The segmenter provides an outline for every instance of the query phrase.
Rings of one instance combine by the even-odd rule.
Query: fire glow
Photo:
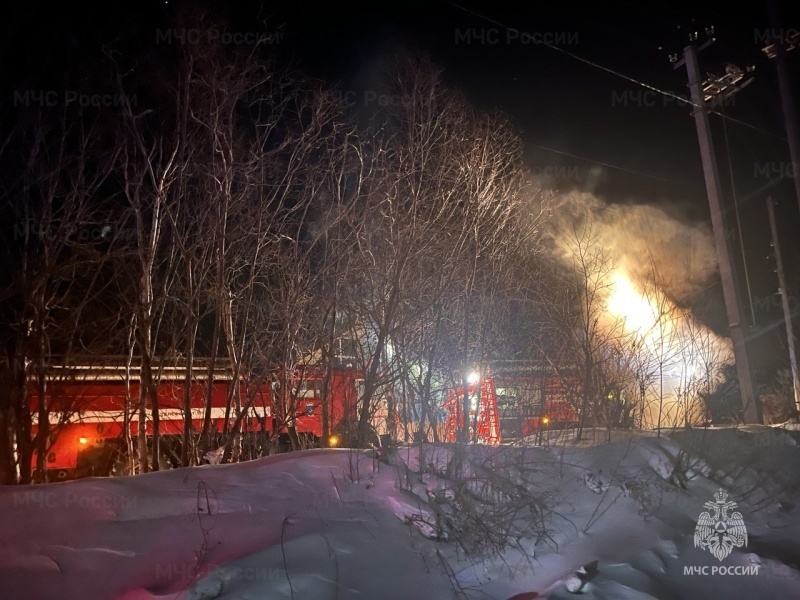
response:
[[[643,293],[636,289],[626,274],[620,269],[615,269],[611,279],[611,291],[607,304],[607,310],[613,316],[621,320],[626,331],[641,337],[651,342],[659,322],[663,320],[658,304],[658,299],[651,300]]]
[[[703,409],[696,394],[712,389],[720,366],[733,360],[730,341],[717,335],[696,320],[690,311],[677,305],[658,289],[644,290],[636,284],[624,269],[618,267],[609,276],[606,304],[609,326],[621,331],[642,354],[650,374],[650,384],[647,395],[650,405],[659,404],[659,399],[670,405],[682,405],[681,411],[697,415]],[[653,411],[645,420],[654,425]]]

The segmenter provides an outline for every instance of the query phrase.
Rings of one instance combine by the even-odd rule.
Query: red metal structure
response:
[[[491,377],[485,377],[474,383],[470,383],[465,387],[457,387],[450,391],[443,407],[447,412],[445,427],[447,441],[456,442],[464,426],[465,391],[467,396],[469,433],[468,440],[472,442],[490,445],[498,445],[501,441],[500,424],[497,401],[497,396],[494,381]]]
[[[290,430],[305,445],[318,444],[323,434],[323,412],[327,410],[329,445],[345,445],[352,440],[363,379],[362,373],[350,365],[340,365],[328,372],[314,365],[295,369],[285,379],[279,369],[264,383],[255,387],[244,378],[235,382],[230,365],[218,360],[212,370],[207,359],[194,362],[190,379],[191,430],[194,435],[202,431],[207,409],[211,433],[220,435],[230,430],[236,420],[237,409],[247,409],[240,426],[243,440],[258,442],[262,449],[273,442],[288,443]],[[137,369],[127,369],[123,361],[109,359],[92,364],[51,367],[47,375],[45,398],[51,431],[46,453],[48,480],[109,474],[128,449],[123,432],[127,424],[134,447],[138,437],[139,378]],[[579,385],[576,379],[547,369],[504,368],[449,391],[442,408],[446,411],[443,440],[456,441],[464,423],[464,404],[466,392],[469,441],[491,445],[505,443],[547,430],[568,427],[578,423],[574,406]],[[177,466],[185,423],[186,365],[157,367],[155,392],[158,406],[161,447],[172,453],[172,466]],[[380,422],[387,421],[386,407],[379,402],[373,419],[376,435],[381,433]],[[37,386],[30,384],[30,409],[35,418],[40,400]],[[152,402],[148,401],[146,429],[148,442],[152,439]]]
[[[572,427],[578,423],[578,416],[574,406],[579,387],[579,380],[575,377],[556,374],[547,369],[534,370],[533,369],[499,371],[495,374],[485,376],[467,386],[469,409],[469,441],[491,445],[496,445],[535,435],[547,430]],[[463,426],[463,414],[465,387],[459,386],[450,390],[443,407],[446,411],[445,432],[447,441],[456,441]]]
[[[139,417],[137,408],[140,389],[138,371],[135,367],[128,375],[124,365],[109,360],[103,364],[88,364],[50,367],[45,396],[51,431],[47,454],[47,470],[56,476],[48,479],[63,479],[78,476],[107,474],[124,448],[125,407],[128,407],[128,426],[134,443],[138,435]],[[185,379],[185,366],[159,366],[156,389],[159,417],[159,433],[167,441],[180,439],[184,428],[186,390]],[[245,386],[232,386],[232,372],[223,364],[212,371],[210,395],[210,423],[212,432],[223,432],[226,415],[231,422],[234,416],[227,407],[229,396],[239,393],[239,405],[246,404]],[[192,429],[196,431],[202,430],[209,390],[209,367],[199,363],[193,369],[190,389]],[[272,407],[268,389],[260,389],[242,426],[243,431],[270,431],[272,427]],[[40,400],[38,389],[33,385],[30,391],[31,412],[36,416]],[[146,426],[148,439],[153,435],[151,411],[148,406]],[[34,420],[33,434],[38,429]]]
[[[276,389],[273,394],[276,399],[283,398],[282,406],[288,407],[283,411],[275,404],[275,416],[288,413],[288,417],[282,419],[278,417],[276,424],[278,430],[286,430],[287,426],[294,426],[298,434],[312,435],[316,440],[323,436],[323,413],[327,387],[330,434],[340,438],[342,423],[355,421],[357,400],[362,377],[359,371],[349,368],[340,368],[331,370],[327,377],[324,371],[314,367],[294,370],[290,388],[283,396]]]
[[[192,382],[190,387],[192,432],[202,432],[207,402],[210,397],[210,431],[219,434],[234,424],[236,416],[235,406],[248,409],[240,430],[244,436],[262,436],[277,440],[285,438],[290,427],[309,444],[318,443],[323,433],[322,414],[324,408],[328,409],[332,445],[336,445],[336,427],[354,414],[361,375],[354,369],[336,369],[326,378],[322,370],[311,368],[294,370],[289,387],[282,394],[279,375],[253,390],[244,379],[235,384],[230,367],[219,360],[210,378],[208,361],[198,360],[192,370]],[[134,368],[129,374],[121,361],[106,360],[102,363],[51,367],[48,373],[45,397],[51,432],[46,455],[49,481],[92,475],[107,475],[126,450],[124,435],[126,405],[128,409],[127,423],[133,443],[137,444],[139,386],[138,371]],[[159,431],[163,448],[179,449],[185,424],[186,365],[159,366],[156,389],[159,419]],[[33,434],[37,432],[36,420],[40,399],[36,385],[30,388],[31,413],[34,417]],[[148,401],[146,430],[149,441],[153,432],[152,411]],[[248,404],[248,391],[255,395]],[[326,386],[328,402],[323,401]]]

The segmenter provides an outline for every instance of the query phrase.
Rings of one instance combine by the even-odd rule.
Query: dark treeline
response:
[[[7,273],[3,289],[4,385],[0,454],[5,479],[31,480],[31,456],[41,465],[58,424],[48,424],[46,402],[31,410],[30,390],[45,398],[48,366],[106,356],[123,357],[142,382],[125,415],[138,421],[138,471],[158,466],[148,464],[145,424],[148,414],[155,425],[151,453],[159,452],[157,393],[160,365],[185,363],[187,383],[196,377],[192,362],[225,363],[255,390],[277,372],[285,375],[319,349],[331,369],[333,346],[342,338],[356,340],[364,381],[355,430],[365,436],[379,391],[404,373],[431,417],[430,399],[441,371],[479,363],[498,350],[498,336],[517,277],[512,275],[537,249],[537,226],[542,217],[541,195],[529,187],[520,164],[520,143],[500,116],[481,115],[443,84],[440,73],[427,59],[400,56],[386,73],[382,94],[404,100],[376,111],[368,125],[357,124],[345,94],[276,64],[269,43],[225,44],[223,25],[194,15],[167,32],[192,31],[195,36],[128,55],[110,47],[62,87],[43,89],[34,82],[15,91],[3,151],[3,220]],[[214,444],[206,417],[203,431],[184,430],[182,463],[193,464]],[[225,461],[236,453],[243,395],[231,390],[231,427],[224,437]]]

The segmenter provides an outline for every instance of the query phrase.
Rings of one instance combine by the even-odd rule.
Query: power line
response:
[[[595,29],[603,31],[625,39],[626,43],[632,41],[640,46],[648,49],[662,51],[663,47],[651,39],[646,41],[638,37],[633,35],[629,29],[624,30],[610,26],[606,24],[595,21],[591,21],[586,24]],[[540,0],[536,4],[543,5],[553,8],[562,8],[558,2],[544,2]]]
[[[536,144],[530,142],[526,142],[527,145],[545,150],[551,152],[591,163],[606,167],[611,168],[664,182],[672,182],[673,180],[633,170],[608,163],[587,158],[559,150]]]
[[[665,96],[680,101],[697,109],[704,109],[709,113],[772,137],[785,141],[786,139],[778,135],[760,128],[744,121],[726,115],[718,111],[701,106],[689,99],[657,87],[619,72],[613,69],[582,57],[541,39],[538,43],[551,49],[566,55],[578,61]],[[522,34],[520,30],[506,25],[496,20],[448,0],[449,4],[462,11],[517,34]]]
[[[751,319],[751,325],[755,327],[756,323],[755,308],[752,299],[753,298],[745,249],[738,201],[737,197],[732,157],[728,133],[727,124],[723,121],[724,140],[728,166],[732,198],[737,227],[737,231],[740,250],[741,255]]]

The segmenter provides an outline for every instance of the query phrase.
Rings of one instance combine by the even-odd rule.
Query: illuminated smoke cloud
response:
[[[636,349],[628,352],[638,354],[633,361],[645,366],[648,376],[644,425],[655,426],[660,406],[662,424],[682,423],[687,414],[690,420],[698,420],[703,411],[697,397],[699,393],[712,391],[719,381],[719,367],[732,361],[731,343],[700,323],[683,303],[715,273],[716,262],[712,236],[708,228],[687,223],[657,207],[645,205],[608,205],[590,193],[573,192],[558,197],[549,226],[553,251],[568,265],[574,265],[577,237],[602,256],[602,266],[595,280],[598,302],[602,303],[602,323],[607,332],[612,332],[619,345]]]

